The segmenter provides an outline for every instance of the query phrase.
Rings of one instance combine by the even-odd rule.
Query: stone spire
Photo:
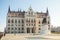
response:
[[[10,11],[10,7],[9,5],[8,12],[9,14]]]
[[[29,9],[31,12],[32,8],[31,5],[30,5]]]
[[[48,14],[48,9],[47,7],[46,13]]]
[[[46,14],[47,16],[49,13],[49,12],[47,7]]]
[[[18,7],[18,11],[19,13],[19,9]]]
[[[29,15],[34,15],[34,12],[31,6],[32,5],[30,5],[27,12]]]
[[[20,11],[21,13],[21,8]]]

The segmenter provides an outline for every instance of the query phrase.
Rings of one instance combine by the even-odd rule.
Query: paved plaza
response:
[[[45,35],[41,35],[37,34],[39,35],[33,34],[6,34],[6,36],[3,36],[1,40],[60,40],[60,34],[51,34]]]

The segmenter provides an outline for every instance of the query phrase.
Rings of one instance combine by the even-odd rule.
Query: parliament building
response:
[[[18,10],[18,11],[12,11],[10,10],[10,5],[8,9],[8,12],[6,17],[6,28],[5,28],[5,33],[10,33],[10,34],[13,34],[13,33],[40,33],[42,29],[42,25],[44,25],[44,22],[47,22],[45,24],[48,25],[47,30],[50,30],[50,16],[49,16],[48,8],[46,9],[46,12],[34,12],[34,10],[32,9],[32,7],[30,6],[27,11],[21,11],[21,10]],[[45,21],[44,21],[45,20]]]

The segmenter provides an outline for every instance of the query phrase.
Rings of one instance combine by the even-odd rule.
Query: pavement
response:
[[[39,35],[33,34],[7,34],[0,39],[2,40],[60,40],[60,34],[53,34],[41,35],[37,34]]]

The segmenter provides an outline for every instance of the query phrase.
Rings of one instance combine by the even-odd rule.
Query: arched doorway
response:
[[[30,28],[27,28],[27,33],[30,33]]]
[[[35,27],[32,28],[32,33],[35,33]]]

